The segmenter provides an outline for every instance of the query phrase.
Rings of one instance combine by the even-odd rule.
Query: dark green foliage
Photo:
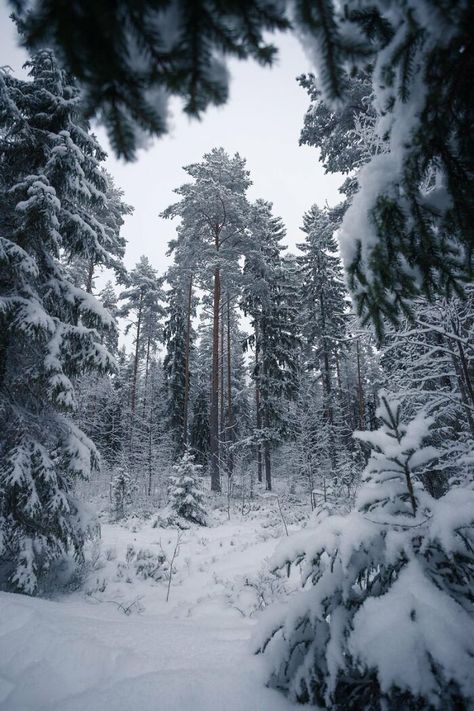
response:
[[[11,0],[19,19],[25,43],[30,49],[46,45],[56,48],[65,68],[77,77],[84,90],[85,109],[88,116],[98,116],[106,126],[115,152],[129,160],[134,159],[141,133],[159,136],[166,132],[166,105],[169,94],[183,98],[185,112],[198,118],[209,104],[220,105],[228,99],[228,81],[222,55],[244,59],[251,57],[262,64],[272,64],[276,49],[264,39],[264,33],[288,27],[284,6],[268,0],[120,0],[111,4],[106,0],[41,0],[32,8],[23,0]]]
[[[205,381],[198,383],[192,410],[191,436],[190,441],[192,451],[198,464],[206,466],[208,462],[210,443],[209,414],[209,383]]]
[[[357,2],[348,2],[343,10],[333,9],[334,26],[324,22],[329,2],[320,13],[321,21],[327,28],[327,48],[333,42],[335,49],[331,52],[320,51],[320,87],[316,88],[311,77],[300,80],[311,93],[315,110],[307,114],[301,141],[321,147],[328,171],[351,170],[368,164],[358,177],[359,191],[355,196],[341,235],[345,265],[357,310],[364,321],[371,320],[381,337],[384,318],[396,322],[401,314],[411,314],[410,302],[420,293],[431,299],[437,292],[449,296],[462,293],[463,285],[472,278],[474,195],[474,148],[471,129],[474,119],[474,101],[469,78],[474,70],[474,54],[469,30],[474,17],[472,3],[460,0],[452,3],[434,2],[430,11],[415,11],[410,3],[396,2],[387,6],[377,1],[371,8],[361,8]],[[356,122],[372,119],[372,150],[367,140],[354,147],[353,128]],[[362,53],[347,54],[343,46],[342,36],[358,37],[365,45]],[[334,80],[336,64],[344,70],[342,94]],[[352,179],[343,190],[353,196],[357,186]],[[364,86],[370,76],[372,85],[370,92]]]
[[[299,76],[298,82],[308,93],[311,100],[311,105],[304,117],[304,123],[300,136],[300,144],[318,147],[320,151],[320,158],[327,173],[351,173],[366,161],[365,148],[354,135],[355,121],[363,117],[370,117],[375,119],[376,113],[370,102],[371,90],[370,76],[366,73],[362,73],[353,78],[347,91],[347,99],[340,110],[332,110],[325,101],[316,79],[312,74]]]
[[[280,242],[286,233],[281,219],[273,216],[270,203],[258,199],[254,206],[249,228],[252,238],[246,253],[243,274],[242,307],[245,314],[250,317],[253,333],[246,341],[246,346],[252,346],[255,352],[255,360],[252,375],[259,398],[255,438],[258,443],[263,443],[267,488],[271,489],[270,456],[270,444],[289,434],[290,426],[288,403],[296,394],[298,361],[297,350],[299,345],[297,312],[298,304],[296,272],[296,265],[293,258],[281,256],[282,247]]]
[[[166,410],[168,421],[168,429],[172,438],[177,456],[182,456],[188,437],[188,427],[189,393],[191,384],[190,363],[191,347],[194,336],[191,321],[191,317],[194,312],[191,298],[189,298],[189,289],[193,287],[189,277],[178,266],[168,271],[167,278],[170,288],[167,294],[166,317],[164,328],[164,339],[167,351],[163,363],[168,389],[168,398]],[[188,324],[190,329],[189,338],[189,354],[186,353],[187,335]],[[188,318],[188,300],[192,312]]]

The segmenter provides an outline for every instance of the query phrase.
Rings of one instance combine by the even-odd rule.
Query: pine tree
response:
[[[114,328],[113,318],[93,296],[71,282],[63,263],[78,257],[111,267],[115,258],[107,253],[107,229],[94,215],[105,200],[103,175],[98,165],[105,156],[80,116],[79,92],[58,66],[52,52],[44,49],[28,63],[30,81],[19,81],[6,72],[0,72],[1,109],[0,114],[1,233],[0,266],[0,427],[2,434],[0,449],[0,553],[2,561],[1,585],[30,593],[37,592],[49,567],[70,551],[80,561],[84,540],[91,529],[74,493],[75,480],[86,477],[99,466],[95,446],[70,418],[76,406],[73,379],[88,371],[107,372],[113,368],[113,360],[100,341],[100,333]]]
[[[174,467],[175,476],[170,477],[169,500],[169,504],[170,508],[176,515],[194,523],[201,525],[206,525],[207,515],[204,506],[204,495],[201,486],[199,477],[201,469],[200,465],[194,463],[194,458],[187,449],[180,461]]]
[[[418,475],[437,459],[437,450],[424,444],[434,421],[421,412],[410,422],[404,425],[399,401],[389,401],[382,391],[378,415],[381,425],[377,431],[356,433],[373,451],[364,474],[364,485],[357,496],[356,509],[346,516],[328,516],[318,527],[281,546],[273,561],[275,569],[302,563],[304,591],[297,595],[279,618],[261,622],[259,650],[266,653],[272,667],[271,685],[287,691],[293,699],[325,708],[342,709],[466,709],[473,703],[474,691],[470,669],[473,650],[473,624],[469,614],[472,603],[474,517],[472,489],[453,489],[437,502],[423,489]]]
[[[197,277],[205,289],[212,275],[213,286],[212,305],[213,324],[212,371],[210,410],[210,455],[211,487],[213,491],[221,491],[220,472],[220,449],[219,442],[220,398],[222,383],[219,359],[220,337],[223,333],[221,321],[221,310],[226,289],[231,289],[239,275],[239,259],[244,250],[247,238],[245,228],[248,209],[245,193],[251,183],[244,159],[237,154],[231,158],[220,147],[205,155],[202,162],[188,166],[184,169],[193,180],[174,190],[180,197],[180,201],[166,209],[162,215],[167,218],[181,217],[181,232],[192,237],[195,253],[199,253]]]

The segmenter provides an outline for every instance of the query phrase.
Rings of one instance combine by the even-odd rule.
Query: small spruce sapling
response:
[[[175,475],[170,477],[169,500],[170,509],[177,515],[189,521],[202,525],[206,525],[206,520],[207,516],[204,506],[204,494],[201,487],[199,476],[202,466],[194,463],[193,455],[187,449],[180,462],[173,467]]]
[[[133,496],[137,487],[130,474],[121,466],[118,470],[111,483],[112,489],[112,509],[115,520],[120,520],[124,518],[127,508],[133,501]]]

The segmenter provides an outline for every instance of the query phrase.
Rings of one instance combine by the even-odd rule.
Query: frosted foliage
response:
[[[286,691],[290,698],[329,709],[402,708],[450,709],[469,708],[474,701],[472,658],[474,651],[474,623],[472,617],[472,582],[474,570],[474,490],[453,488],[436,501],[417,482],[416,473],[436,453],[423,446],[431,424],[422,414],[404,425],[398,404],[383,398],[378,414],[383,425],[377,432],[363,433],[372,450],[355,510],[345,516],[328,516],[316,527],[290,537],[278,548],[271,562],[275,570],[300,565],[303,589],[284,606],[270,610],[264,616],[255,636],[255,648],[266,656],[270,671],[270,684]],[[412,498],[407,481],[414,481]]]
[[[194,458],[187,450],[178,464],[174,466],[174,476],[170,477],[169,496],[169,507],[174,514],[187,520],[202,525],[206,525],[206,520],[207,516],[204,505],[204,494],[202,490],[199,477],[202,466],[194,463]]]
[[[114,517],[117,520],[123,519],[133,501],[133,496],[137,489],[138,488],[131,475],[122,467],[120,467],[114,477],[111,483],[112,501],[112,509]]]
[[[350,196],[339,236],[342,257],[355,306],[364,321],[372,321],[382,336],[386,316],[393,321],[411,310],[412,301],[420,295],[432,297],[438,292],[450,297],[472,278],[472,240],[469,226],[472,220],[472,150],[469,127],[473,116],[472,93],[468,77],[472,74],[473,58],[468,30],[472,23],[472,4],[465,0],[454,2],[385,1],[332,3],[328,1],[310,3],[290,2],[296,28],[316,66],[317,80],[303,76],[299,81],[309,90],[315,114],[307,113],[301,141],[320,148],[327,171],[354,171],[340,190]],[[355,87],[365,88],[362,96]]]
[[[2,218],[0,241],[0,451],[0,587],[33,594],[39,591],[49,569],[69,553],[80,563],[84,541],[95,528],[82,514],[74,492],[75,482],[98,470],[99,458],[94,444],[70,419],[77,408],[75,388],[78,376],[88,372],[108,373],[114,368],[114,360],[102,343],[103,336],[116,328],[112,316],[86,289],[72,282],[70,264],[81,259],[93,270],[97,266],[117,267],[121,205],[116,199],[112,216],[110,184],[99,165],[105,156],[78,110],[79,92],[59,67],[51,50],[41,50],[27,64],[29,81],[18,80],[8,72],[0,69],[0,158]]]
[[[371,457],[366,469],[365,486],[358,495],[357,504],[361,510],[369,511],[382,508],[384,516],[401,514],[412,515],[416,514],[416,501],[411,491],[415,485],[412,479],[413,471],[430,463],[438,457],[438,451],[432,446],[423,446],[434,420],[421,412],[405,426],[401,421],[401,403],[396,401],[389,402],[387,394],[382,391],[380,395],[381,403],[376,412],[382,426],[375,432],[355,432],[354,437],[371,445]]]
[[[406,413],[412,413],[422,408],[436,420],[431,429],[431,440],[439,450],[438,473],[431,483],[426,481],[431,493],[442,492],[451,482],[472,480],[474,422],[472,412],[472,369],[474,361],[473,305],[474,289],[470,283],[466,288],[466,299],[453,298],[449,300],[439,297],[431,301],[419,298],[413,304],[414,319],[403,319],[398,327],[390,326],[386,332],[386,342],[382,350],[383,365],[387,375],[387,385],[391,392],[398,393],[403,400]]]

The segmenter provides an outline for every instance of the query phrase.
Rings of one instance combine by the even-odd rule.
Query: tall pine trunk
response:
[[[185,355],[185,377],[184,392],[183,415],[183,443],[186,448],[188,442],[188,421],[189,399],[190,363],[190,343],[191,321],[193,275],[190,274],[188,289],[186,324]]]
[[[234,466],[232,445],[234,440],[233,402],[232,401],[232,384],[231,373],[232,369],[231,348],[231,322],[230,299],[229,293],[227,296],[227,391],[228,435],[227,439],[229,446],[227,456],[227,470],[229,481],[233,475],[233,466]]]
[[[132,458],[133,450],[134,428],[135,422],[136,400],[138,375],[139,357],[141,330],[142,311],[143,293],[141,291],[137,319],[137,325],[135,349],[131,393],[131,411],[130,434],[130,455]]]
[[[361,365],[360,352],[359,341],[357,338],[356,344],[357,366],[358,381],[357,385],[358,393],[359,424],[359,428],[361,431],[366,429],[365,424],[365,409],[364,394],[362,382],[361,371]]]
[[[263,379],[267,389],[262,402],[262,420],[266,431],[263,443],[263,461],[265,473],[265,487],[267,491],[272,491],[271,461],[271,457],[270,442],[268,438],[270,430],[270,416],[268,403],[266,399],[268,395],[267,371],[266,358],[267,341],[265,325],[263,323],[262,328],[262,371]]]
[[[143,406],[142,408],[143,418],[145,418],[147,399],[148,388],[149,370],[150,360],[151,340],[148,335],[147,342],[146,352],[145,369],[145,373],[143,393]]]
[[[322,337],[323,374],[323,388],[325,399],[325,404],[327,421],[331,424],[333,424],[333,416],[331,398],[331,394],[332,396],[329,350],[326,333],[326,311],[323,291],[320,291],[320,311],[321,315]]]
[[[256,422],[257,432],[260,432],[262,428],[262,422],[261,405],[260,390],[258,384],[258,379],[257,377],[255,391],[256,413]],[[262,446],[260,440],[257,444],[257,472],[258,482],[262,483],[263,479],[262,452]],[[258,323],[255,323],[255,361],[256,371],[258,374],[259,366],[259,332]]]
[[[263,454],[265,473],[265,487],[267,491],[271,491],[272,489],[271,457],[270,442],[266,437],[263,444]],[[265,410],[264,417],[264,421],[265,427],[268,432],[270,425],[269,417],[267,409]]]
[[[225,400],[225,379],[224,372],[225,368],[224,347],[225,326],[224,309],[224,305],[222,302],[222,309],[220,323],[220,353],[219,360],[220,380],[219,401],[220,399],[219,412],[219,421],[220,419],[219,432],[220,462],[226,469],[226,423]]]
[[[210,460],[211,490],[217,492],[221,491],[219,460],[219,333],[220,311],[221,284],[220,281],[220,268],[216,267],[214,273],[213,316],[212,370],[210,414]]]
[[[150,402],[148,420],[148,474],[147,495],[151,497],[152,489],[153,463],[153,425],[152,421],[153,413],[153,386],[150,393]]]

